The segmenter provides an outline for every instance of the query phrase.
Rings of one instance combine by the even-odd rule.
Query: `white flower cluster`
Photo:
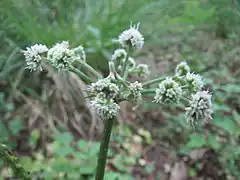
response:
[[[138,102],[136,101],[141,100],[142,97],[141,90],[143,90],[143,87],[141,82],[140,84],[137,80],[136,82],[130,84],[129,87],[131,90],[131,98],[134,102]]]
[[[123,49],[119,49],[115,50],[113,54],[111,59],[114,61],[119,61],[117,60],[121,61],[124,61],[127,55],[127,52]]]
[[[204,84],[202,80],[202,77],[200,75],[192,73],[187,73],[185,78],[186,84],[187,82],[188,87],[191,91],[196,92],[200,90],[202,89],[200,88],[202,88]]]
[[[178,76],[183,76],[190,72],[190,68],[186,62],[180,62],[182,63],[178,64],[175,70],[175,74]]]
[[[47,57],[48,59],[56,69],[61,70],[68,70],[70,66],[76,59],[75,54],[73,50],[69,49],[69,43],[66,41],[61,42],[63,43],[58,43],[51,48],[48,52]]]
[[[90,102],[90,106],[95,109],[96,112],[101,119],[107,119],[116,117],[117,113],[120,108],[118,104],[112,99],[108,99],[100,97],[96,97]]]
[[[204,121],[211,119],[212,110],[211,93],[210,95],[208,91],[200,91],[193,95],[192,94],[192,98],[189,103],[190,105],[189,107],[185,108],[186,111],[185,116],[187,123],[193,126],[199,122],[201,120],[206,120]]]
[[[76,59],[80,61],[86,62],[86,56],[83,46],[82,47],[81,45],[73,49],[74,53]]]
[[[134,59],[131,57],[130,56],[127,60],[127,71],[131,73],[132,72],[134,71],[136,67],[136,63]],[[122,59],[118,65],[117,68],[120,72],[121,71],[126,60],[127,59]]]
[[[120,108],[118,104],[115,102],[115,98],[117,97],[120,92],[119,88],[116,84],[112,83],[112,80],[110,76],[109,77],[102,79],[101,79],[96,82],[91,84],[88,89],[90,96],[93,96],[93,98],[90,102],[91,107],[93,107],[100,118],[104,119],[108,118],[112,118],[116,116],[117,114],[118,109]]]
[[[48,49],[45,45],[39,44],[37,44],[30,47],[27,47],[26,50],[23,51],[24,57],[25,55],[26,65],[26,69],[30,69],[30,71],[35,71],[39,70],[42,71],[42,67],[41,64],[42,60],[42,56],[41,56],[42,54],[47,52],[48,50]]]
[[[52,64],[53,66],[59,70],[68,70],[71,64],[76,60],[83,61],[85,62],[86,56],[83,46],[79,46],[73,49],[69,49],[69,43],[66,41],[61,42],[63,43],[58,43],[54,45],[51,49],[48,49],[45,45],[39,44],[29,47],[27,47],[25,51],[23,51],[26,61],[26,68],[32,70],[30,71],[42,70],[42,68],[41,64],[43,59],[47,62]],[[47,57],[42,57],[43,53],[47,53]]]
[[[134,74],[136,74],[140,77],[147,77],[150,73],[149,69],[147,64],[138,64],[134,70],[133,71]]]
[[[119,91],[119,87],[116,84],[112,83],[110,78],[103,78],[105,79],[101,79],[96,82],[91,84],[88,89],[89,93],[93,94],[91,95],[96,95],[101,93],[103,96],[103,98],[114,98],[118,95],[120,90]]]
[[[154,98],[154,102],[159,103],[164,103],[162,104],[169,103],[173,103],[178,102],[182,94],[182,90],[179,84],[172,79],[171,78],[167,78],[159,84],[159,88],[156,89],[156,94]]]
[[[144,39],[142,35],[138,30],[139,26],[139,22],[138,24],[133,26],[131,25],[129,29],[128,30],[124,30],[119,36],[118,42],[119,40],[119,42],[122,46],[123,47],[127,47],[131,48],[135,50],[139,50],[143,47],[144,41]]]

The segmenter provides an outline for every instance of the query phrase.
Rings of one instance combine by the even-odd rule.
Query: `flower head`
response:
[[[45,45],[39,44],[37,44],[30,47],[27,47],[26,50],[22,51],[25,57],[26,63],[26,69],[30,69],[30,71],[35,71],[40,70],[41,72],[42,68],[41,63],[42,59],[41,55],[49,50],[48,49]]]
[[[86,56],[83,46],[82,47],[81,45],[73,49],[74,53],[74,54],[76,58],[77,59],[84,62],[86,61]]]
[[[156,89],[156,94],[154,98],[154,102],[159,103],[173,103],[177,102],[180,98],[182,94],[182,90],[179,84],[170,78],[167,78],[159,84],[159,88]]]
[[[200,90],[202,89],[200,88],[202,88],[204,84],[202,80],[202,77],[200,75],[192,73],[187,73],[185,79],[187,84],[191,91],[196,92]]]
[[[127,55],[127,52],[123,49],[119,49],[115,50],[113,54],[111,59],[114,61],[116,61],[120,60],[120,61],[125,59]]]
[[[96,96],[91,102],[90,100],[90,106],[95,109],[96,112],[101,119],[106,119],[113,118],[117,116],[117,113],[120,108],[118,104],[112,99],[108,99]]]
[[[134,71],[136,67],[136,63],[134,59],[131,57],[130,56],[127,60],[127,68],[128,72],[133,72]],[[120,61],[120,63],[117,67],[118,70],[122,70],[124,63],[126,59],[122,59],[124,60]]]
[[[119,91],[119,87],[116,84],[112,83],[110,78],[103,78],[105,79],[101,79],[96,82],[91,84],[88,89],[89,93],[95,95],[100,94],[100,92],[102,97],[103,95],[103,98],[114,98],[118,95],[120,90]]]
[[[131,57],[129,57],[128,60],[127,65],[129,73],[130,72],[131,72],[136,68],[136,64],[135,60]]]
[[[73,50],[69,49],[69,43],[66,41],[61,42],[63,43],[58,43],[54,46],[48,51],[47,57],[54,67],[59,70],[68,70],[70,66],[76,59],[76,51],[74,52]]]
[[[138,30],[139,26],[139,22],[137,25],[132,26],[132,23],[129,29],[125,30],[119,35],[119,40],[118,38],[119,43],[123,46],[121,47],[128,47],[136,50],[140,50],[143,46],[144,42],[144,39],[142,35]]]
[[[131,91],[128,96],[128,98],[127,96],[128,100],[133,101],[131,102],[136,102],[140,100],[141,100],[142,97],[141,90],[143,90],[142,83],[139,83],[138,81],[134,81],[136,82],[130,83],[129,87]]]
[[[211,119],[212,110],[211,93],[210,95],[208,91],[200,91],[193,95],[192,94],[192,98],[189,102],[190,106],[184,109],[186,110],[185,117],[188,123],[189,124],[193,126],[199,122],[201,120],[206,120],[204,121]]]
[[[180,62],[182,63],[178,64],[175,70],[175,74],[178,76],[182,76],[185,75],[190,72],[190,68],[186,62]]]
[[[149,69],[147,64],[138,64],[135,69],[134,72],[136,74],[140,77],[146,77],[150,74]]]

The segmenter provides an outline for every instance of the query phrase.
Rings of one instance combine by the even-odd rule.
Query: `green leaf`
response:
[[[217,126],[221,127],[223,129],[229,133],[232,134],[234,134],[236,129],[236,125],[235,124],[231,119],[227,118],[215,117],[217,118],[214,118],[212,122]]]
[[[9,128],[11,131],[13,135],[17,135],[20,131],[24,129],[23,122],[20,120],[11,120],[9,123]]]
[[[88,159],[88,155],[84,153],[80,152],[76,152],[74,155],[76,158],[85,160]]]
[[[30,140],[28,141],[30,141],[30,145],[34,147],[36,145],[38,138],[39,140],[40,135],[40,131],[36,129],[32,131],[30,136]]]
[[[187,147],[192,148],[199,148],[205,146],[207,143],[203,136],[199,134],[192,134],[190,137],[190,139],[187,144]]]
[[[65,157],[63,156],[69,155],[74,153],[74,151],[72,147],[66,147],[62,146],[64,147],[60,147],[55,150],[56,155],[60,156],[61,157]]]
[[[66,144],[70,144],[72,142],[73,138],[73,137],[69,132],[65,132],[61,134],[56,137],[56,141]]]
[[[83,151],[88,152],[88,145],[87,141],[83,140],[79,140],[77,143],[78,148],[82,150]]]
[[[217,136],[208,136],[208,137],[207,141],[209,146],[216,150],[221,148],[221,144],[217,141]]]
[[[109,172],[105,173],[105,178],[103,179],[108,180],[118,180],[121,176],[121,174],[120,173],[112,172]]]
[[[95,173],[95,167],[93,166],[91,166],[84,164],[79,168],[79,172],[82,174],[91,174]]]
[[[9,134],[7,129],[5,125],[1,122],[0,123],[0,139],[1,141],[6,140],[7,137],[9,137]]]
[[[97,142],[93,143],[92,144],[90,148],[89,154],[92,156],[97,156],[98,153],[100,148],[100,143],[95,143]]]

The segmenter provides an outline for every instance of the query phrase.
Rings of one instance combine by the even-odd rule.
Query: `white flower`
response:
[[[86,56],[83,46],[82,47],[81,45],[73,49],[76,59],[77,59],[84,62],[86,61]]]
[[[186,62],[180,62],[182,63],[178,64],[175,70],[175,74],[178,76],[182,76],[185,75],[190,72],[190,68]]]
[[[129,57],[128,60],[127,65],[129,73],[130,72],[131,72],[136,68],[136,64],[135,60],[131,57]]]
[[[116,50],[115,50],[113,54],[111,59],[114,61],[121,60],[125,60],[126,56],[127,56],[127,52],[123,49],[118,49]]]
[[[118,95],[120,90],[119,91],[119,87],[116,84],[112,83],[110,78],[103,78],[105,79],[101,79],[96,82],[91,84],[88,89],[88,90],[90,94],[96,95],[100,93],[101,93],[102,96],[104,96],[104,98],[114,98]]]
[[[202,88],[204,84],[202,80],[202,77],[200,75],[192,73],[187,73],[185,79],[187,83],[189,89],[190,88],[191,91],[196,92],[200,90],[202,89],[200,88]]]
[[[136,67],[136,63],[135,60],[131,57],[129,57],[127,61],[127,68],[128,72],[133,72],[134,71]],[[123,59],[117,67],[118,70],[121,71],[124,65],[124,63],[126,59]]]
[[[208,120],[212,119],[211,117],[212,111],[211,93],[210,95],[208,91],[200,91],[193,95],[192,94],[192,98],[189,102],[190,106],[184,109],[186,110],[185,117],[187,121],[187,123],[193,126],[199,122],[201,120],[205,121]]]
[[[123,31],[120,35],[118,40],[119,42],[122,46],[123,47],[128,47],[132,48],[136,50],[140,50],[143,46],[144,42],[144,39],[142,35],[138,30],[139,26],[139,22],[135,27],[135,25],[133,26],[131,25],[129,29]]]
[[[49,50],[48,53],[47,57],[54,67],[59,70],[65,70],[69,69],[70,65],[76,60],[75,52],[74,51],[69,49],[69,43],[66,41],[61,42],[63,43],[58,43]]]
[[[142,83],[140,83],[137,81],[133,82],[135,83],[130,83],[129,88],[131,89],[131,93],[129,98],[135,102],[138,102],[136,101],[141,100],[142,94],[141,95],[141,90],[143,90],[143,88]]]
[[[150,74],[149,69],[147,64],[139,64],[135,67],[137,68],[133,71],[140,77],[146,77]]]
[[[90,106],[95,109],[96,112],[100,118],[104,120],[104,119],[108,119],[113,118],[117,116],[117,113],[120,108],[118,104],[112,99],[110,99],[102,98],[97,96],[91,101],[90,102]]]
[[[182,90],[179,84],[170,78],[167,78],[159,84],[159,88],[156,89],[156,94],[154,98],[154,102],[159,103],[173,103],[178,102],[182,94]]]
[[[45,45],[39,44],[37,44],[30,47],[27,47],[26,50],[22,51],[25,57],[26,63],[26,69],[30,69],[30,71],[35,71],[40,70],[41,72],[42,68],[41,63],[42,59],[41,55],[49,50],[48,49]]]

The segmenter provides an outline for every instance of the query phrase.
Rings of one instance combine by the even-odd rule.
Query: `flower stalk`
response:
[[[96,77],[98,78],[96,79],[102,79],[103,78],[101,74],[99,73],[93,68],[88,64],[87,63],[82,61],[78,61],[85,70],[90,72],[91,73]]]
[[[95,81],[88,76],[82,72],[78,69],[73,66],[71,66],[70,68],[70,72],[71,71],[75,73],[83,80],[87,83],[91,83]]]
[[[109,143],[111,135],[113,123],[115,119],[116,118],[110,118],[105,120],[104,129],[104,133],[103,138],[101,142],[100,149],[98,157],[97,168],[95,178],[95,180],[103,180],[104,176],[105,168],[106,164],[107,156],[109,145]]]
[[[185,110],[185,116],[187,123],[193,126],[206,120],[211,119],[212,109],[211,94],[207,91],[202,91],[203,83],[201,76],[192,72],[186,61],[177,65],[174,75],[167,77],[161,77],[142,83],[137,81],[133,82],[127,78],[130,76],[136,76],[142,79],[149,75],[148,65],[144,64],[137,64],[131,54],[138,51],[144,46],[144,38],[139,31],[139,24],[135,25],[131,24],[130,28],[122,32],[119,36],[118,41],[121,46],[120,49],[115,50],[109,63],[109,75],[105,78],[95,69],[86,63],[86,55],[84,49],[81,45],[72,49],[67,41],[63,41],[62,43],[58,43],[49,49],[44,45],[38,44],[26,49],[23,53],[26,60],[26,68],[32,71],[42,70],[42,64],[46,62],[51,65],[59,71],[70,71],[75,73],[84,81],[88,84],[87,91],[90,100],[89,106],[93,108],[100,119],[104,120],[104,131],[103,138],[101,142],[96,171],[95,180],[103,180],[112,128],[113,124],[117,117],[120,107],[119,103],[126,100],[136,105],[143,100],[143,95],[154,95],[153,102],[161,104],[168,104],[177,103],[182,100],[189,105]],[[8,163],[15,168],[16,173],[24,171],[19,165],[15,167],[10,163],[17,162],[9,157]],[[73,66],[75,62],[80,64],[85,71],[83,72]],[[0,147],[0,153],[7,152]],[[91,77],[84,73],[91,73]],[[151,87],[147,88],[149,85],[156,85]],[[143,86],[147,87],[144,89]]]
[[[121,73],[121,77],[123,77],[123,79],[126,79],[127,75],[127,71],[128,73],[127,68],[127,67],[129,56],[129,50],[128,48],[127,53],[124,63]]]

